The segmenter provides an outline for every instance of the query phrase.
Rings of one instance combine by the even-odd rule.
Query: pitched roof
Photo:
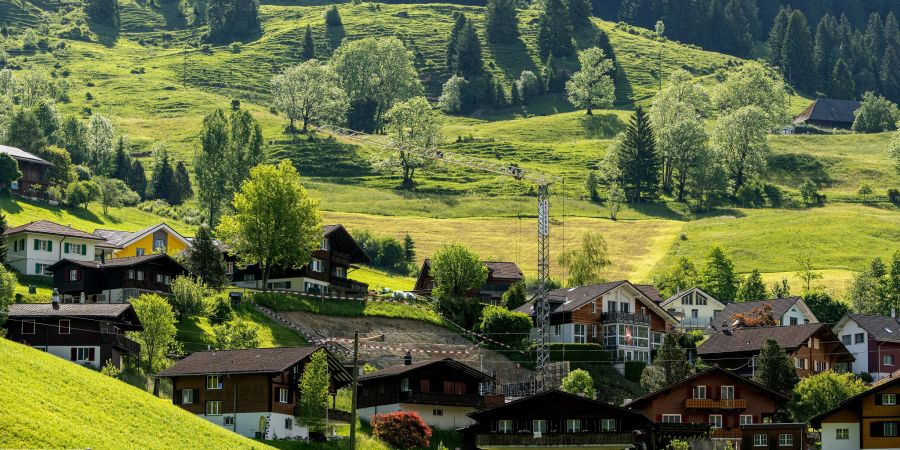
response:
[[[654,285],[644,284],[639,284],[634,286],[636,287],[648,297],[655,302],[659,303],[663,301],[662,295]]]
[[[562,313],[575,310],[582,306],[623,285],[628,285],[633,287],[645,296],[651,299],[651,304],[647,305],[664,319],[672,323],[678,322],[654,300],[642,289],[626,280],[620,280],[611,282],[551,290],[547,295],[547,298],[552,314]],[[533,315],[536,297],[512,311]]]
[[[162,228],[173,235],[178,239],[183,241],[186,245],[190,245],[190,242],[167,224],[163,222],[133,232],[114,230],[98,229],[94,231],[94,235],[101,237],[106,240],[107,244],[116,248],[122,248],[128,245],[137,239],[150,233]]]
[[[131,304],[123,303],[119,304],[87,303],[62,304],[43,303],[39,304],[10,304],[8,317],[12,319],[21,318],[66,317],[116,319],[123,329],[141,331],[143,327]]]
[[[736,314],[746,314],[757,308],[767,304],[771,307],[774,315],[778,320],[791,309],[802,298],[794,296],[795,297],[789,297],[770,300],[748,302],[730,303],[726,304],[724,309],[718,312],[714,317],[712,322],[714,326],[719,326],[723,324],[730,326],[730,318]]]
[[[286,347],[282,348],[262,348],[216,351],[202,352],[193,353],[157,375],[163,377],[212,374],[237,373],[275,373],[284,371],[293,365],[309,357],[322,347]]]
[[[651,421],[639,411],[623,407],[581,396],[576,394],[568,393],[558,389],[551,389],[542,392],[508,402],[481,409],[467,414],[470,417],[477,420],[488,413],[499,410],[510,409],[517,410],[525,404],[539,401],[545,397],[550,397],[549,401],[565,399],[573,399],[577,401],[585,403],[596,409],[603,408],[611,409],[623,415],[623,419],[638,420],[649,423]]]
[[[783,401],[787,401],[788,397],[783,394],[773,390],[751,379],[742,376],[727,369],[715,365],[707,369],[697,373],[682,380],[664,387],[656,391],[644,395],[633,400],[624,406],[631,408],[636,404],[643,403],[653,398],[659,394],[690,383],[694,380],[698,378],[714,372],[721,373],[759,389],[765,391]]]
[[[855,112],[860,108],[860,101],[821,98],[816,100],[803,111],[800,115],[795,118],[794,123],[800,123],[812,120],[817,121],[840,122],[851,124],[855,121]]]
[[[874,337],[876,341],[885,341],[900,342],[900,319],[875,315],[853,314],[848,313],[847,316]]]
[[[714,297],[700,288],[698,287],[693,287],[676,293],[661,302],[660,306],[667,306],[677,300],[689,293],[698,293],[704,297],[706,297],[708,301],[713,301],[719,304],[725,305]]]
[[[492,377],[484,373],[465,364],[449,358],[437,359],[419,361],[408,365],[399,365],[387,367],[378,371],[363,375],[358,380],[365,381],[400,375],[429,366],[437,364],[442,364],[462,371],[475,378],[486,380],[492,379]]]
[[[98,269],[113,267],[126,267],[151,261],[160,260],[176,264],[182,265],[165,253],[157,253],[148,255],[109,259],[104,262],[88,261],[73,260],[65,258],[47,267],[47,270],[52,271],[56,268],[68,264],[72,264],[80,267]]]
[[[781,347],[787,350],[793,350],[801,346],[812,336],[823,328],[831,330],[826,324],[810,324],[785,326],[751,327],[740,328],[714,333],[698,347],[698,355],[727,353],[756,352],[762,349],[767,339],[775,339]]]
[[[483,261],[483,264],[489,269],[489,278],[500,279],[522,279],[523,275],[516,263],[512,262]]]
[[[92,240],[101,240],[103,239],[92,234],[53,222],[45,220],[39,220],[15,227],[9,228],[4,232],[4,235],[10,235],[22,232],[36,233],[70,237]]]
[[[866,397],[887,388],[900,385],[900,371],[897,371],[873,384],[870,388],[863,392],[847,399],[837,405],[833,408],[810,419],[811,425],[815,428],[820,428],[822,420],[828,416],[845,408],[851,405],[859,402]]]
[[[53,164],[33,154],[20,149],[19,148],[2,145],[0,145],[0,153],[4,153],[8,155],[17,160],[27,161],[39,164],[49,165]]]

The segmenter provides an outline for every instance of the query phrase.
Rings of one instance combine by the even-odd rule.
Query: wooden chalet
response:
[[[293,348],[270,348],[199,352],[191,354],[160,373],[158,377],[171,379],[173,387],[173,403],[188,411],[216,424],[248,437],[257,437],[266,439],[285,438],[308,438],[309,429],[296,423],[294,419],[301,412],[296,408],[303,393],[299,390],[299,379],[314,352],[323,351],[327,353],[332,394],[352,381],[351,374],[346,371],[340,361],[324,347],[297,347]]]
[[[853,100],[846,100],[819,98],[811,104],[793,120],[795,125],[800,125],[802,124],[831,129],[850,129],[855,120],[855,114],[860,106],[860,102]]]
[[[0,145],[0,152],[8,155],[14,159],[17,163],[22,176],[19,180],[13,181],[9,187],[12,193],[26,197],[43,200],[47,198],[46,192],[49,185],[49,171],[53,164],[33,154],[17,148],[3,145]]]
[[[152,293],[166,295],[171,292],[171,282],[175,277],[189,274],[186,268],[165,253],[135,257],[117,258],[102,262],[63,259],[47,268],[53,274],[54,286],[64,298],[63,303],[122,303],[143,293]]]
[[[7,331],[7,338],[47,352],[76,363],[99,369],[109,361],[117,367],[121,367],[123,358],[140,355],[140,345],[125,336],[125,331],[143,331],[142,325],[132,306],[128,304],[60,304],[58,300],[51,303],[41,304],[12,304],[9,308],[8,318],[4,325]]]
[[[516,264],[512,262],[483,261],[488,270],[488,276],[485,284],[478,289],[469,292],[470,296],[489,302],[496,302],[500,300],[505,292],[515,283],[523,280],[523,276],[522,272]],[[425,259],[421,268],[415,284],[414,290],[429,296],[435,285],[434,280],[430,273],[431,267],[431,263],[430,259]]]
[[[900,369],[887,377],[876,382],[866,391],[842,402],[832,409],[810,419],[812,427],[821,431],[822,449],[896,449],[900,448],[900,394]]]

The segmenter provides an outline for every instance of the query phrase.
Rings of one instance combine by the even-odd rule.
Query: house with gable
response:
[[[831,450],[892,449],[900,448],[900,383],[900,370],[872,384],[869,389],[840,403],[835,407],[814,417],[810,421],[812,427],[821,431],[821,448]]]
[[[165,223],[161,223],[133,232],[103,229],[94,230],[94,235],[105,240],[104,252],[97,259],[103,261],[118,258],[136,257],[166,252],[174,254],[189,248],[191,244],[189,240]]]
[[[651,362],[651,351],[661,345],[666,330],[677,325],[677,320],[667,312],[640,288],[626,280],[551,290],[547,296],[550,309],[550,341],[556,343],[599,343],[609,350],[616,361],[636,361]],[[533,316],[535,299],[514,310]]]
[[[790,297],[762,301],[729,303],[713,317],[711,327],[719,330],[728,328],[732,326],[732,317],[736,314],[748,314],[755,310],[759,310],[766,307],[770,307],[777,324],[781,326],[812,324],[816,324],[820,322],[805,303],[802,298],[794,296]]]
[[[720,312],[726,308],[726,305],[698,287],[694,287],[680,292],[661,302],[660,306],[664,308],[679,321],[680,326],[685,329],[704,329],[713,324],[713,318]]]
[[[513,262],[483,261],[488,270],[488,274],[486,282],[479,288],[473,290],[468,294],[484,301],[495,303],[500,300],[505,292],[515,283],[523,280],[523,274],[519,267]],[[421,293],[425,295],[430,295],[435,285],[434,280],[430,273],[431,267],[431,259],[425,259],[421,268],[414,287],[414,291]]]
[[[105,239],[89,233],[56,223],[44,220],[39,220],[15,227],[9,228],[4,232],[7,242],[7,260],[10,266],[22,275],[49,275],[48,268],[62,259],[68,259],[76,261],[94,261],[97,255],[107,250]]]
[[[24,150],[14,147],[0,145],[0,153],[8,155],[15,160],[22,175],[20,179],[12,182],[9,187],[11,193],[28,198],[35,199],[46,200],[47,196],[46,192],[49,185],[49,172],[53,164],[46,160]]]
[[[900,321],[895,317],[847,313],[833,327],[834,332],[855,358],[851,368],[854,373],[869,373],[876,380],[886,377],[900,368]]]

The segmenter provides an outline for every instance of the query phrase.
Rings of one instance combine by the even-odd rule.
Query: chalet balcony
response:
[[[577,433],[555,434],[545,434],[537,438],[530,433],[524,434],[485,434],[476,435],[478,448],[509,447],[535,447],[539,448],[560,447],[578,447],[608,445],[617,445],[628,446],[634,444],[634,436],[630,433]]]
[[[704,409],[727,410],[742,410],[747,408],[747,399],[723,399],[719,400],[707,399],[686,399],[684,402],[684,409]]]
[[[458,406],[479,407],[484,405],[484,399],[482,396],[473,394],[452,394],[408,391],[400,393],[400,402],[436,405],[453,406]]]
[[[692,318],[684,318],[681,322],[682,328],[693,329],[702,329],[707,327],[712,324],[712,318]]]
[[[100,333],[101,341],[101,345],[110,345],[123,350],[127,353],[135,355],[140,354],[140,345],[137,343],[126,337],[122,334],[112,334]]]
[[[632,313],[617,311],[610,312],[602,313],[602,321],[608,323],[624,323],[650,325],[651,320],[649,315]]]

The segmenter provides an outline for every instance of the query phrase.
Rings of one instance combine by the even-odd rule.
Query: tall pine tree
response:
[[[759,355],[755,360],[756,364],[754,375],[754,380],[759,383],[777,392],[785,394],[790,393],[799,381],[793,362],[789,356],[774,339],[767,339]]]
[[[508,43],[515,42],[519,38],[518,25],[518,18],[515,0],[488,0],[485,11],[485,29],[488,41],[498,43]]]
[[[142,199],[148,198],[148,183],[143,166],[139,160],[135,160],[132,167],[130,179],[126,183],[128,184],[129,188],[138,193]]]
[[[452,73],[456,73],[456,63],[458,47],[458,43],[466,26],[467,20],[466,15],[456,12],[454,14],[455,21],[448,39],[448,44],[446,54],[446,66],[448,71]]]
[[[623,180],[626,191],[633,202],[641,202],[653,198],[656,194],[659,186],[660,176],[660,162],[652,127],[648,116],[642,107],[637,107],[631,119],[624,132],[624,136],[621,143]]]
[[[782,48],[782,62],[785,69],[785,76],[788,81],[803,91],[809,93],[815,93],[817,82],[815,67],[813,60],[813,52],[809,51],[813,48],[813,41],[806,17],[800,10],[794,10],[789,19]]]
[[[177,204],[180,199],[178,191],[178,187],[175,181],[175,174],[171,163],[169,154],[166,149],[160,149],[156,151],[154,168],[152,173],[148,190],[148,197],[152,199],[160,199],[165,200],[171,204]]]
[[[856,93],[855,82],[848,66],[843,59],[838,59],[833,69],[830,79],[830,84],[828,92],[830,97],[837,99],[844,99],[851,100],[856,98]]]
[[[574,47],[572,39],[572,26],[567,6],[560,0],[547,0],[541,13],[538,19],[539,25],[537,41],[538,50],[542,59],[546,60],[551,54],[558,57],[571,55],[574,51]]]
[[[133,165],[132,160],[127,148],[127,144],[123,136],[120,136],[117,142],[116,147],[113,164],[113,168],[112,177],[123,181],[127,184],[131,177],[132,165]]]
[[[178,161],[175,170],[175,183],[177,194],[177,204],[181,204],[186,200],[193,196],[193,191],[188,170],[187,170],[185,165],[182,161]]]
[[[469,79],[480,74],[483,70],[483,64],[481,44],[472,21],[467,20],[456,42],[456,47],[451,71],[457,74]]]
[[[782,53],[789,18],[791,14],[790,8],[782,7],[775,18],[770,31],[768,43],[770,48],[769,63],[773,66],[778,67],[782,67],[783,58]]]
[[[886,97],[896,102],[900,101],[900,58],[898,55],[897,47],[891,45],[888,46],[882,59],[879,74],[879,82],[881,93]]]
[[[566,0],[567,7],[569,12],[570,21],[574,29],[578,30],[590,28],[592,24],[590,20],[592,4],[590,0]]]
[[[838,57],[837,53],[838,35],[838,22],[832,15],[826,14],[819,22],[816,29],[814,56],[814,62],[816,66],[816,71],[819,81],[819,89],[829,92],[834,68]]]

